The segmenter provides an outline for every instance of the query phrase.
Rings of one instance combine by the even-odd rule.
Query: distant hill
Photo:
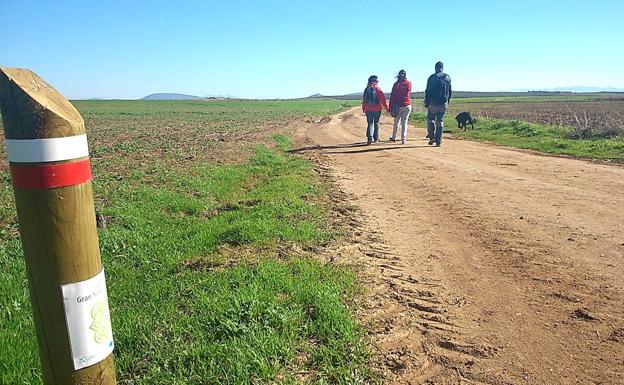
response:
[[[551,90],[556,91],[569,92],[580,93],[584,93],[605,92],[624,92],[624,89],[620,88],[608,87],[602,87],[580,86],[575,86],[571,87],[558,87]]]
[[[155,93],[144,97],[140,100],[191,100],[204,99],[198,96],[181,94],[173,93]]]
[[[624,92],[624,88],[607,87],[585,86],[571,86],[567,87],[562,87],[539,89],[525,89],[527,88],[510,90],[509,92],[548,92],[575,93],[617,93]]]
[[[219,100],[228,99],[226,100],[233,99],[242,99],[235,96],[227,94],[211,94],[203,96],[206,99],[215,99]]]
[[[615,91],[618,89],[613,89],[614,91],[609,91],[605,90],[601,91],[594,91],[576,92],[560,90],[520,91],[489,92],[473,91],[453,91],[453,97],[458,98],[491,97],[506,97],[539,96],[559,96],[582,95],[591,96],[595,95],[600,97],[609,98],[622,98],[624,95],[621,91]],[[327,96],[312,96],[309,98],[329,98],[343,100],[358,100],[362,98],[361,93],[349,93],[351,94]],[[410,95],[412,99],[424,99],[424,91],[419,91],[417,92],[412,92]],[[386,97],[389,98],[389,93],[385,93]]]

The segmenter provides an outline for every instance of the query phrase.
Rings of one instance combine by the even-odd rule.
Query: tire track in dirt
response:
[[[341,193],[335,198],[354,207],[342,214],[353,217],[354,239],[333,251],[333,258],[360,265],[368,297],[360,316],[366,322],[376,349],[379,368],[396,384],[519,384],[624,384],[624,168],[569,159],[549,157],[466,141],[446,140],[442,149],[429,147],[422,138],[425,130],[409,130],[413,138],[405,145],[385,143],[371,146],[361,145],[366,120],[354,109],[335,116],[329,123],[302,126],[296,133],[297,152],[313,157]],[[389,120],[382,119],[382,132],[389,133]]]

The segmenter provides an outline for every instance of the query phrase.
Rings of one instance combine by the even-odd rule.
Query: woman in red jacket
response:
[[[399,122],[401,123],[401,140],[404,145],[406,141],[408,120],[412,109],[410,95],[412,87],[411,82],[406,77],[406,70],[400,70],[397,77],[397,80],[393,86],[390,98],[390,107],[393,112],[394,120],[392,136],[388,139],[395,143]]]
[[[389,111],[384,93],[378,86],[378,77],[374,75],[369,77],[367,86],[363,92],[362,105],[362,109],[367,118],[367,129],[366,133],[367,143],[369,146],[373,140],[377,143],[379,142],[379,123],[381,115],[382,107]]]

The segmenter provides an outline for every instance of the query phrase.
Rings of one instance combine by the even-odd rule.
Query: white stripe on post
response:
[[[42,139],[6,139],[8,161],[17,163],[26,163],[49,162],[70,160],[88,156],[89,152],[86,134],[73,136]]]

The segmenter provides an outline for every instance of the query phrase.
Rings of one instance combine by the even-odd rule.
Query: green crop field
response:
[[[96,209],[107,221],[99,231],[103,262],[106,270],[116,347],[117,373],[119,384],[143,384],[362,383],[373,379],[363,333],[354,316],[353,300],[358,291],[355,274],[349,269],[304,256],[297,250],[318,248],[336,236],[327,215],[331,207],[324,185],[308,161],[286,153],[291,144],[289,122],[296,118],[316,119],[346,108],[337,100],[276,102],[231,101],[155,102],[106,101],[75,101],[87,124],[95,179]],[[24,266],[5,154],[1,152],[0,181],[0,347],[0,384],[39,384],[41,379]]]
[[[456,98],[452,100],[449,110],[445,116],[445,132],[453,133],[453,137],[489,142],[512,147],[535,150],[547,153],[620,162],[624,162],[624,100],[584,96],[547,97],[536,96],[532,97]],[[468,111],[477,118],[474,130],[460,131],[454,116],[463,111]],[[415,100],[411,122],[420,127],[426,127],[426,110]]]

